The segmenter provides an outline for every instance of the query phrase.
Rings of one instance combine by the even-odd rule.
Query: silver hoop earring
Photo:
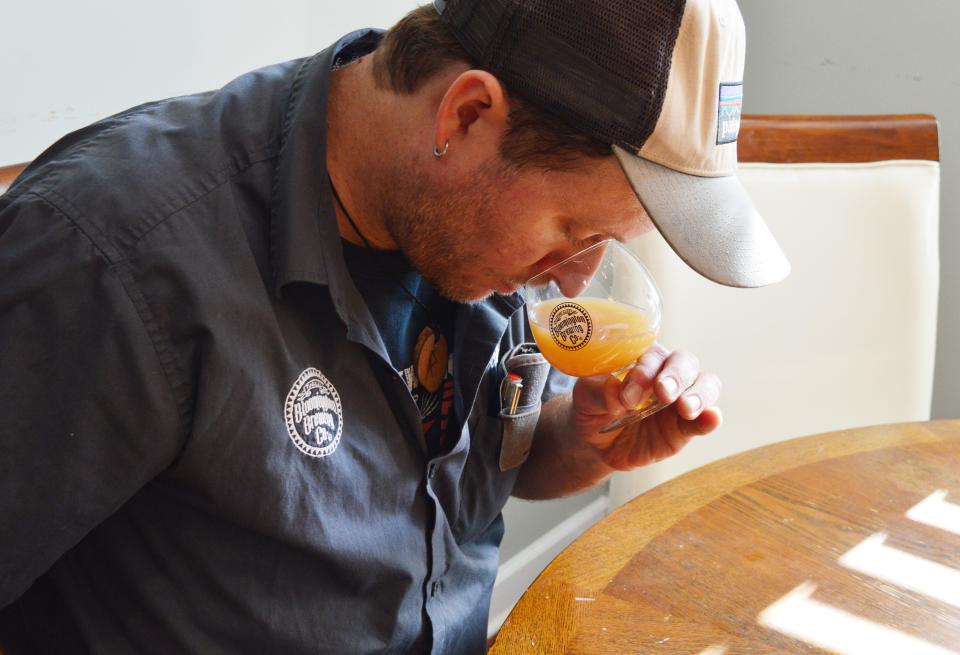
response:
[[[448,152],[449,148],[449,140],[447,140],[442,151],[438,148],[436,144],[434,144],[433,149],[433,156],[438,160],[442,158]]]

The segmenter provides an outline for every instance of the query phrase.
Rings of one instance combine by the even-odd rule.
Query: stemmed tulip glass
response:
[[[525,283],[525,294],[529,320],[534,337],[543,355],[558,370],[574,377],[613,375],[622,380],[657,337],[661,323],[662,300],[653,278],[640,261],[627,247],[613,239],[596,244],[538,274]],[[662,409],[664,405],[651,396],[624,416],[602,428],[600,432],[608,432],[643,419]]]

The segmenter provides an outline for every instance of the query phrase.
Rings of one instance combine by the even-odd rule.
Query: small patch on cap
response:
[[[743,93],[743,82],[734,83],[720,83],[717,137],[717,145],[721,145],[736,142],[739,134]]]

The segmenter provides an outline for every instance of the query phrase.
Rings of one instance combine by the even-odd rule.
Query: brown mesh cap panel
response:
[[[660,114],[670,72],[670,63],[685,6],[685,0],[438,0],[434,3],[447,26],[478,65],[499,77],[514,92],[535,105],[559,115],[573,127],[599,139],[637,152],[652,132]]]

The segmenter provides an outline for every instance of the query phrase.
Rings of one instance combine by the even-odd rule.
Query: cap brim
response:
[[[766,224],[761,218],[736,175],[720,177],[703,177],[682,173],[632,154],[616,146],[612,146],[630,183],[647,212],[664,238],[687,265],[710,280],[731,287],[760,287],[781,281],[790,273],[790,265]]]

